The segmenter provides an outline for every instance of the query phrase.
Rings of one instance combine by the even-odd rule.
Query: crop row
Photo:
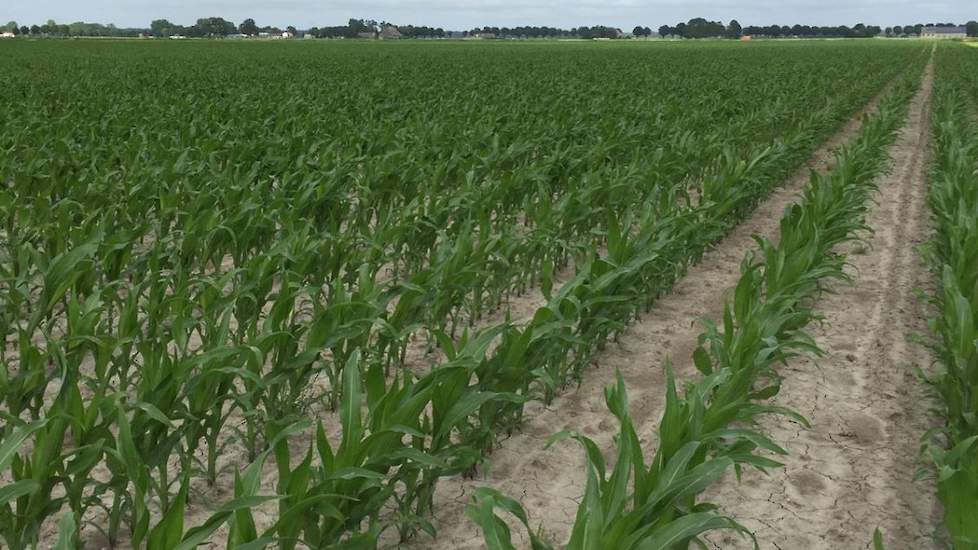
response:
[[[732,529],[754,538],[748,529],[696,498],[732,468],[754,467],[761,471],[782,466],[775,458],[788,452],[759,430],[757,419],[765,414],[785,415],[807,427],[807,421],[797,412],[769,403],[780,391],[781,379],[776,366],[800,355],[817,355],[822,352],[804,330],[817,316],[814,304],[829,282],[849,279],[843,269],[845,258],[837,248],[870,229],[863,222],[878,176],[889,162],[888,150],[904,123],[908,103],[919,87],[922,64],[916,64],[881,104],[878,112],[867,117],[859,136],[837,154],[835,166],[827,175],[814,174],[801,200],[787,208],[781,220],[778,244],[759,237],[759,250],[745,257],[732,301],[725,306],[722,324],[709,323],[692,358],[703,378],[687,384],[681,396],[669,366],[665,408],[658,432],[658,447],[648,464],[630,417],[623,378],[605,390],[607,406],[620,421],[615,464],[607,466],[598,446],[583,434],[558,433],[549,444],[570,437],[580,442],[587,456],[587,481],[567,548],[579,550],[687,548],[709,530]],[[518,502],[489,488],[477,489],[466,513],[482,527],[487,546],[493,550],[513,549],[510,527],[495,509],[514,515],[529,531],[531,522]],[[539,535],[529,533],[535,550],[552,548]]]
[[[86,56],[48,44],[4,58],[12,67],[37,65],[48,70],[11,88],[0,139],[2,232],[3,427],[1,532],[10,547],[21,548],[50,533],[50,519],[61,516],[72,540],[86,527],[108,542],[160,548],[191,546],[224,528],[230,544],[372,545],[389,525],[406,537],[427,525],[437,479],[474,471],[501,433],[518,425],[526,399],[550,397],[581,374],[595,353],[804,158],[818,141],[920,52],[905,46],[844,50],[875,71],[860,80],[834,44],[816,53],[798,49],[791,64],[763,48],[741,67],[748,85],[736,87],[688,65],[724,51],[683,50],[654,67],[675,72],[661,92],[626,86],[594,88],[597,70],[569,83],[560,74],[575,65],[567,56],[541,83],[515,85],[501,78],[517,59],[540,72],[552,62],[550,51],[507,51],[487,67],[502,84],[445,89],[440,84],[403,85],[431,64],[448,70],[472,52],[372,49],[340,64],[335,53],[312,65],[354,77],[324,78],[306,66],[308,51],[265,50],[256,69],[238,46],[199,45],[213,58],[185,69],[197,53],[161,44],[174,59],[157,59],[158,50],[133,51],[92,44]],[[456,333],[536,284],[547,302],[524,326],[503,325]],[[190,501],[202,500],[232,470],[234,499],[186,534],[184,519]],[[420,337],[444,359],[425,373],[406,362],[407,349]],[[366,68],[387,54],[399,61],[387,78],[365,82]],[[287,89],[254,87],[255,80],[302,67]],[[604,56],[635,69],[649,62],[631,50]],[[801,92],[784,84],[785,75],[807,65]],[[320,398],[330,411],[312,430],[303,418],[316,413]],[[157,87],[145,62],[156,62],[171,87]],[[252,509],[277,508],[269,526],[254,518]],[[838,77],[857,82],[839,94],[830,93]],[[274,460],[274,483],[261,483],[269,456]],[[559,287],[554,275],[567,265],[575,272]],[[690,93],[694,86],[708,87],[714,98]]]
[[[934,99],[933,132],[935,143],[929,200],[937,233],[927,255],[941,284],[933,299],[938,312],[931,325],[935,336],[933,346],[940,368],[929,377],[939,399],[944,425],[932,431],[924,443],[928,469],[935,473],[939,497],[945,511],[945,521],[955,549],[978,549],[978,438],[978,120],[976,114],[978,107],[978,59],[966,47],[939,47]]]

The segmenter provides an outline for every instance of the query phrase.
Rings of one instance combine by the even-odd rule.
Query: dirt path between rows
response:
[[[810,161],[756,209],[750,219],[740,225],[687,273],[670,294],[660,299],[647,317],[634,325],[596,359],[596,368],[584,374],[584,384],[563,394],[548,407],[538,403],[528,405],[523,429],[508,439],[492,455],[490,465],[477,480],[445,479],[438,484],[433,522],[438,534],[435,540],[423,535],[402,547],[434,549],[483,548],[482,536],[476,525],[464,517],[464,508],[476,486],[491,486],[519,500],[528,511],[532,526],[544,525],[548,539],[561,544],[568,539],[579,499],[585,486],[583,453],[573,443],[565,442],[545,450],[547,438],[561,430],[582,432],[595,440],[607,454],[612,449],[617,423],[605,406],[603,388],[613,382],[616,370],[622,372],[628,387],[633,419],[644,448],[654,450],[657,424],[664,404],[665,375],[663,366],[671,359],[679,379],[694,376],[691,356],[703,327],[696,319],[721,317],[724,302],[740,275],[740,263],[747,252],[756,248],[753,235],[777,238],[781,214],[808,184],[811,169],[823,173],[831,169],[835,151],[850,140],[861,130],[863,115],[874,111],[889,85],[815,152]],[[514,543],[523,548],[530,545],[523,532],[515,530]]]
[[[908,342],[908,334],[926,332],[927,306],[915,293],[932,285],[932,277],[917,252],[931,232],[926,201],[926,184],[933,63],[927,69],[921,89],[911,104],[908,122],[891,150],[892,172],[880,180],[880,191],[866,221],[875,232],[866,246],[848,246],[848,272],[855,278],[853,284],[839,284],[816,306],[825,323],[810,333],[828,355],[817,362],[797,361],[783,368],[784,384],[776,402],[804,413],[812,423],[811,430],[779,417],[764,420],[765,432],[789,451],[785,468],[770,473],[746,472],[740,485],[730,476],[706,497],[755,532],[763,549],[845,549],[871,548],[874,529],[881,527],[888,548],[917,550],[944,547],[933,539],[941,514],[930,481],[913,482],[921,436],[935,422],[921,387],[912,372],[912,367],[928,368],[932,361],[924,348]],[[753,547],[734,535],[712,534],[711,548],[733,549]]]

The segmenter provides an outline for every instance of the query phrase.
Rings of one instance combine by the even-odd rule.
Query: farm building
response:
[[[15,38],[16,35],[12,32],[7,31],[7,32],[0,33],[0,38]]]
[[[967,37],[967,31],[966,27],[923,27],[921,35],[922,38],[945,39],[962,39]]]

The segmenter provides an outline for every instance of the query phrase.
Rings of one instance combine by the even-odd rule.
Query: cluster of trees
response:
[[[449,34],[442,28],[435,28],[427,26],[421,26],[408,25],[404,26],[396,26],[403,38],[443,38]]]
[[[585,26],[568,29],[542,26],[498,27],[485,26],[481,28],[475,28],[464,32],[462,36],[493,36],[499,38],[582,38],[586,39],[599,38],[621,38],[621,30],[613,27],[603,26]]]
[[[920,35],[925,28],[935,28],[958,27],[953,23],[932,23],[928,24],[921,24],[902,26],[887,27],[883,32],[888,36],[909,36]],[[978,37],[978,21],[970,21],[965,25],[968,37]]]
[[[275,26],[265,26],[259,27],[254,20],[255,19],[248,18],[238,25],[237,32],[240,34],[251,36],[256,36],[265,33],[273,35],[280,35],[284,32],[288,32],[294,36],[298,36],[299,32],[294,26],[287,26],[284,30]]]
[[[781,26],[776,25],[760,27],[754,26],[749,26],[743,29],[743,33],[749,35],[780,38],[787,37],[825,38],[870,38],[880,35],[884,30],[878,26],[859,23],[852,27],[844,26],[809,26],[805,25]]]
[[[775,38],[790,37],[831,37],[854,38],[872,37],[880,34],[884,31],[879,27],[860,23],[851,28],[846,26],[812,26],[804,25],[782,26],[778,25],[742,27],[738,21],[732,20],[727,26],[721,22],[711,21],[701,18],[695,18],[686,23],[680,23],[675,26],[665,25],[659,28],[659,35],[686,38],[737,38],[746,35]]]
[[[664,37],[671,36],[685,38],[709,38],[732,37],[739,37],[741,29],[739,23],[735,20],[731,21],[729,28],[721,22],[713,21],[709,21],[703,18],[694,18],[685,23],[680,23],[673,27],[664,25],[659,28],[659,35]]]
[[[355,38],[366,34],[375,35],[388,25],[386,22],[378,22],[374,20],[356,19],[350,18],[346,26],[313,27],[306,32],[317,38]]]
[[[633,36],[638,37],[648,37],[652,36],[653,32],[651,28],[649,27],[635,26],[632,32]]]
[[[88,36],[95,37],[138,37],[146,29],[132,28],[119,28],[112,24],[104,25],[97,23],[76,22],[68,24],[59,24],[52,20],[48,20],[44,25],[19,25],[13,20],[0,28],[0,32],[10,32],[19,36],[29,36],[40,37],[44,36],[55,37]]]
[[[503,38],[558,38],[571,37],[572,35],[570,30],[553,27],[541,26],[497,27],[486,26],[481,28],[474,28],[468,31],[464,31],[463,36],[477,36],[493,35]]]
[[[925,27],[955,27],[954,23],[937,23],[890,27],[883,29],[878,26],[859,23],[851,28],[847,26],[810,26],[806,25],[780,26],[779,25],[742,27],[735,19],[727,25],[701,18],[695,18],[687,22],[672,26],[665,25],[659,28],[659,35],[687,38],[736,38],[746,35],[775,38],[796,37],[868,38],[884,34],[888,36],[919,36]],[[978,37],[978,22],[967,23],[968,35]],[[640,27],[636,27],[636,36]]]
[[[249,18],[244,20],[237,26],[232,22],[219,17],[199,18],[195,25],[189,26],[176,25],[165,19],[154,20],[150,25],[149,34],[158,37],[183,36],[192,37],[224,37],[237,34],[256,36],[263,33],[274,34],[281,34],[286,31],[296,35],[299,31],[293,26],[288,26],[285,30],[272,26],[258,26],[254,19]]]

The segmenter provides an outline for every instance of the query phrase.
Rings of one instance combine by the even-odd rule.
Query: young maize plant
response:
[[[940,289],[933,298],[938,312],[932,323],[934,355],[940,360],[940,369],[929,378],[939,399],[945,424],[932,432],[925,441],[924,453],[930,470],[936,477],[939,497],[945,512],[945,522],[955,550],[978,549],[978,396],[978,124],[975,120],[978,63],[968,48],[956,46],[938,48],[933,115],[934,155],[929,200],[937,232],[928,256],[940,281]]]
[[[815,173],[801,200],[787,209],[781,220],[779,244],[758,238],[759,254],[746,257],[732,302],[725,307],[722,328],[710,323],[692,360],[704,378],[688,385],[680,397],[669,366],[665,409],[659,428],[659,446],[648,465],[629,417],[623,379],[619,374],[617,385],[606,390],[606,403],[621,424],[616,443],[617,461],[609,473],[598,445],[579,434],[556,434],[550,443],[571,437],[582,444],[587,458],[587,483],[567,547],[574,550],[621,549],[677,549],[703,543],[698,536],[713,529],[730,529],[753,536],[734,520],[717,513],[713,504],[698,502],[696,497],[732,467],[752,466],[762,471],[782,464],[761,453],[784,455],[788,452],[757,429],[756,419],[763,414],[784,414],[807,426],[806,420],[794,412],[765,402],[779,393],[780,379],[775,367],[800,354],[820,354],[818,347],[803,330],[816,316],[812,305],[829,279],[845,280],[844,258],[833,250],[869,229],[862,223],[877,176],[888,162],[887,152],[905,118],[906,107],[918,87],[922,63],[918,62],[883,102],[878,113],[866,119],[861,134],[838,154],[836,166],[825,177]],[[529,519],[519,503],[485,487],[476,492],[466,514],[482,528],[487,546],[494,550],[513,548],[507,523],[495,514],[496,507],[513,515],[529,530]],[[534,549],[551,548],[538,534],[529,534]]]
[[[438,478],[472,473],[503,433],[518,426],[527,399],[551,400],[565,385],[581,379],[596,354],[808,155],[814,147],[898,72],[919,58],[919,47],[903,44],[843,45],[738,51],[711,46],[679,48],[650,66],[644,52],[573,49],[502,49],[477,61],[466,48],[385,50],[340,46],[312,59],[285,51],[244,52],[237,44],[199,56],[163,43],[159,72],[145,72],[146,51],[107,44],[37,44],[23,50],[19,42],[0,58],[0,67],[16,72],[23,62],[45,68],[9,87],[11,101],[0,102],[0,354],[0,535],[11,549],[30,547],[57,522],[65,545],[80,546],[97,532],[110,544],[189,549],[229,525],[228,546],[372,544],[391,525],[404,537],[426,530]],[[202,489],[218,486],[233,482],[233,499],[189,531],[183,517]],[[521,327],[492,317],[507,314],[512,297],[539,290],[546,303]],[[387,55],[394,55],[390,78],[415,83],[393,95],[388,85],[319,75],[368,74]],[[425,83],[415,71],[460,71],[469,80],[456,91]],[[431,371],[418,372],[408,363],[420,338],[443,357]],[[638,67],[650,84],[670,74],[668,86],[636,86],[613,77]],[[258,525],[249,508],[276,502],[280,511],[272,526]],[[294,88],[256,91],[244,83],[278,74]],[[541,78],[512,80],[513,59]],[[740,84],[714,77],[734,64],[744,76]],[[263,485],[261,469],[273,456],[278,479]],[[314,430],[296,421],[311,414],[324,417]],[[294,451],[302,438],[315,441],[300,459]],[[315,78],[294,79],[297,65]],[[155,86],[161,76],[172,80],[173,88]],[[245,460],[229,450],[243,446]]]

